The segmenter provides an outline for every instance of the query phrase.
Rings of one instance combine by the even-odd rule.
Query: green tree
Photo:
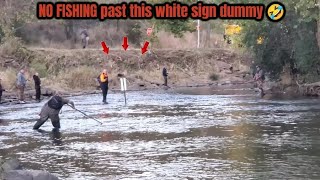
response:
[[[318,32],[317,24],[319,20],[319,8],[314,0],[296,0],[292,1],[286,0],[281,2],[286,6],[286,16],[282,21],[275,23],[276,22],[271,22],[266,19],[260,22],[252,21],[230,21],[241,25],[243,29],[240,40],[245,44],[246,48],[251,49],[254,53],[258,62],[268,71],[270,72],[272,78],[278,78],[283,69],[284,65],[288,64],[292,67],[296,66],[302,75],[313,77],[310,81],[315,81],[320,79],[320,77],[317,73],[317,71],[320,67],[320,56],[319,47],[317,41],[317,30]],[[265,37],[263,44],[257,44],[257,38],[261,36]],[[268,2],[262,2],[266,4]]]

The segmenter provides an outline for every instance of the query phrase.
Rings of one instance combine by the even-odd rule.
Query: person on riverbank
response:
[[[67,104],[71,106],[74,110],[75,108],[74,102],[68,99],[61,97],[60,93],[56,91],[54,94],[54,96],[49,99],[47,103],[45,103],[41,110],[40,114],[40,118],[33,127],[34,130],[39,129],[50,117],[53,126],[55,127],[53,128],[59,129],[60,127],[60,122],[59,113],[63,106]]]
[[[89,36],[88,31],[85,29],[83,29],[80,34],[82,41],[83,48],[86,48],[88,46]]]
[[[256,65],[254,61],[253,60],[250,67],[250,71],[253,78],[255,77],[256,71]]]
[[[33,76],[34,81],[35,85],[36,97],[36,101],[40,102],[41,92],[41,81],[39,77],[39,74],[37,73],[36,72]]]
[[[163,67],[162,73],[164,80],[164,86],[167,86],[167,79],[168,75],[166,67]]]
[[[257,83],[257,87],[259,88],[261,95],[262,98],[265,94],[263,89],[264,79],[265,81],[265,76],[264,72],[260,66],[256,66],[256,73],[254,77],[254,79]]]
[[[1,81],[3,80],[0,78],[0,103],[1,105],[2,94],[4,90],[5,92],[5,89],[3,89]]]
[[[233,67],[232,64],[229,68],[229,69],[232,75],[233,73]]]
[[[25,72],[22,68],[22,71],[21,69],[17,76],[17,87],[19,91],[19,99],[20,103],[24,103],[23,104],[25,103],[24,98],[24,92],[26,85],[27,79],[26,81]]]
[[[98,81],[99,81],[101,90],[102,90],[103,100],[102,102],[105,104],[108,104],[107,100],[108,86],[108,74],[106,69],[104,69],[100,75]]]

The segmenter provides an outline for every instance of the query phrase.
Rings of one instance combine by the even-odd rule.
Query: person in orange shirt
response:
[[[100,86],[102,91],[103,97],[103,101],[101,101],[105,104],[108,104],[106,100],[107,99],[108,85],[108,76],[107,71],[105,68],[100,75],[99,80]]]

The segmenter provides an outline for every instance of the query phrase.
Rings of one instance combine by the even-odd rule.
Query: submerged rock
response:
[[[11,159],[9,160],[0,162],[1,164],[0,163],[1,167],[1,171],[4,172],[12,170],[15,170],[22,169],[22,168],[18,160],[16,159]]]
[[[0,179],[5,180],[59,180],[57,177],[48,172],[39,170],[23,170],[21,165],[19,161],[16,159],[12,159],[5,161],[0,159]]]
[[[57,177],[49,173],[49,172],[37,170],[12,170],[10,171],[4,172],[3,179],[6,180],[59,180]]]

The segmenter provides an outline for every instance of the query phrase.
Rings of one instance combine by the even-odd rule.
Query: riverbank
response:
[[[54,49],[30,48],[24,50],[24,56],[0,56],[0,74],[3,86],[6,90],[2,97],[4,104],[17,104],[18,91],[14,87],[17,72],[23,67],[27,70],[27,77],[28,81],[26,91],[26,100],[32,102],[35,94],[32,77],[33,73],[39,72],[42,82],[42,96],[49,97],[54,90],[59,90],[64,96],[75,96],[87,94],[100,94],[99,85],[96,79],[102,69],[107,68],[109,77],[109,93],[115,93],[120,91],[120,81],[119,76],[125,76],[127,79],[129,91],[155,90],[168,90],[168,88],[163,86],[162,68],[166,67],[169,73],[168,81],[171,91],[186,91],[190,88],[206,87],[211,89],[205,93],[211,93],[212,89],[220,89],[212,92],[219,94],[228,94],[254,92],[258,89],[252,89],[253,85],[250,67],[252,60],[250,56],[237,53],[229,49],[176,50],[162,49],[151,51],[141,56],[140,50],[134,49],[125,51],[118,49],[112,49],[108,55],[97,49],[71,49]],[[267,94],[264,98],[269,98],[275,94],[287,94],[302,95],[309,94],[301,92],[301,87],[290,86],[282,87],[277,83],[267,81],[264,88]],[[312,93],[320,91],[316,85],[314,92],[312,88],[304,88]]]
[[[174,86],[168,87],[161,85],[153,88],[149,87],[140,86],[132,87],[128,88],[127,92],[146,91],[151,91],[158,92],[160,91],[168,93],[173,93],[193,95],[244,95],[255,96],[259,97],[259,89],[255,88],[254,83],[242,81],[243,82],[218,82],[206,84],[200,84],[185,86]],[[270,83],[266,83],[265,90],[266,94],[262,99],[297,98],[302,97],[297,88],[290,87],[283,90],[272,87],[270,89]],[[64,97],[73,97],[85,95],[96,94],[101,94],[101,89],[96,89],[81,91],[70,91],[72,92],[64,91],[60,91]],[[5,93],[3,97],[2,105],[8,105],[19,104],[18,96],[17,93],[12,92],[8,93]],[[25,92],[25,93],[27,103],[38,103],[35,100],[35,90],[29,90]],[[48,88],[42,88],[42,99],[45,100],[49,98],[53,94],[53,90]],[[111,96],[113,95],[111,94],[122,93],[121,89],[114,87],[109,89],[108,95]]]
[[[127,92],[144,91],[165,91],[171,93],[184,93],[190,91],[194,92],[195,90],[200,92],[202,88],[207,88],[213,90],[217,95],[228,94],[232,95],[233,94],[245,93],[246,94],[254,91],[253,84],[244,82],[218,82],[220,83],[201,84],[185,86],[174,86],[168,87],[161,85],[152,88],[152,87],[137,86],[128,88]],[[97,88],[97,89],[88,90],[82,91],[59,91],[65,97],[77,96],[95,94],[101,94],[101,90]],[[19,104],[18,95],[18,91],[14,92],[4,93],[2,100],[2,105],[6,105]],[[28,89],[25,93],[25,98],[28,103],[36,103],[35,98],[35,90]],[[42,99],[46,99],[53,95],[54,90],[47,88],[42,88]],[[114,87],[109,89],[108,94],[121,93],[121,89],[117,88],[118,87]],[[205,94],[213,94],[208,92]]]
[[[142,55],[140,49],[130,49],[126,51],[118,49],[111,49],[109,54],[104,54],[102,50],[98,49],[54,49],[32,48],[24,50],[24,56],[0,56],[0,74],[2,79],[3,86],[7,89],[11,90],[14,85],[17,73],[22,68],[27,69],[28,88],[33,90],[33,82],[32,77],[33,73],[39,72],[43,87],[71,92],[78,91],[92,90],[97,86],[96,77],[101,73],[102,69],[107,69],[110,81],[110,88],[119,88],[120,86],[118,75],[125,75],[128,81],[128,86],[132,89],[137,89],[141,87],[154,88],[161,86],[163,83],[162,70],[165,66],[169,72],[168,83],[172,86],[193,86],[199,84],[209,84],[213,82],[240,81],[250,73],[249,64],[252,59],[248,56],[237,53],[229,49],[213,49],[191,50],[187,49],[181,50],[159,49],[150,51]],[[230,70],[231,66],[233,69],[233,74]]]

